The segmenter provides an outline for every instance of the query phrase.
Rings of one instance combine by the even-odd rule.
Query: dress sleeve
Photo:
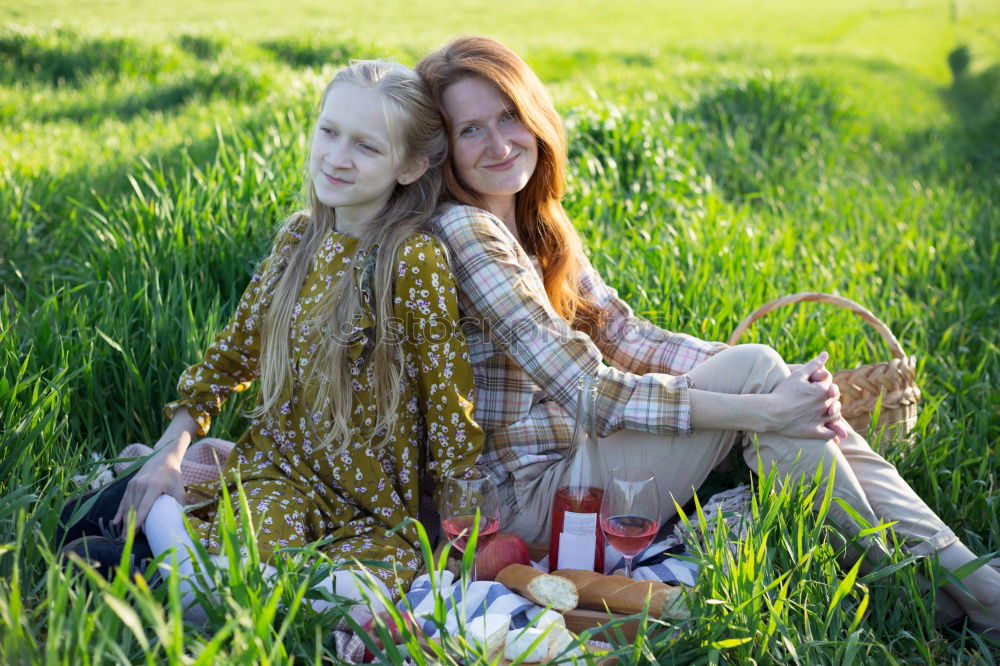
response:
[[[541,281],[535,272],[526,266],[529,262],[520,246],[501,221],[484,211],[466,206],[453,206],[436,219],[436,229],[451,250],[452,265],[457,281],[482,329],[547,395],[572,413],[575,409],[577,380],[582,373],[598,374],[597,426],[599,435],[603,437],[624,428],[654,433],[687,435],[691,432],[688,390],[692,384],[689,376],[660,373],[635,374],[604,364],[602,352],[588,335],[573,329],[551,306]]]
[[[260,347],[259,328],[272,291],[281,275],[289,254],[300,238],[301,225],[294,222],[276,239],[275,248],[251,278],[230,321],[207,349],[202,361],[191,366],[182,373],[177,385],[179,399],[164,406],[163,413],[169,421],[179,409],[186,408],[198,425],[200,437],[208,433],[212,417],[218,414],[225,400],[234,392],[243,392],[259,375],[258,363]]]
[[[441,241],[426,234],[419,234],[403,246],[397,259],[395,294],[395,314],[404,324],[408,356],[412,361],[405,370],[415,381],[420,409],[426,422],[428,449],[428,470],[438,489],[446,472],[455,466],[476,464],[484,448],[484,433],[473,417],[475,386],[466,340],[460,329],[456,285]]]
[[[594,267],[584,258],[581,263],[581,292],[583,296],[603,309],[608,315],[607,321],[594,340],[607,362],[622,370],[638,374],[659,373],[678,375],[687,372],[706,359],[728,347],[725,343],[705,341],[689,335],[667,331],[635,316],[632,308],[619,297],[616,290],[606,284]]]

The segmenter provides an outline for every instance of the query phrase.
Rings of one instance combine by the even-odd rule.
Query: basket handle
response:
[[[728,340],[729,345],[735,344],[750,325],[765,315],[780,307],[801,302],[821,302],[836,305],[856,313],[869,323],[888,344],[894,358],[900,359],[907,358],[898,340],[885,323],[867,309],[852,300],[839,296],[818,292],[802,292],[783,297],[769,302],[760,307],[744,319],[736,328]]]

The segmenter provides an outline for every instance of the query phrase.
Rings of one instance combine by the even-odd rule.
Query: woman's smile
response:
[[[520,155],[520,153],[509,158],[502,162],[485,166],[483,167],[492,171],[506,171],[515,166],[516,161]]]

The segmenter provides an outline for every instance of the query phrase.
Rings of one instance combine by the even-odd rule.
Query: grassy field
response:
[[[301,203],[306,137],[320,89],[338,65],[354,57],[392,57],[409,64],[453,35],[481,31],[508,41],[541,73],[564,115],[571,138],[568,205],[595,263],[639,313],[669,328],[721,340],[759,303],[797,290],[833,291],[866,305],[886,321],[918,363],[918,379],[925,396],[913,443],[882,446],[905,477],[977,553],[1000,551],[1000,346],[1000,8],[993,2],[846,2],[808,9],[794,2],[539,2],[379,3],[362,18],[350,3],[190,3],[177,23],[178,3],[41,1],[0,5],[0,439],[0,663],[174,663],[323,661],[333,659],[328,630],[335,618],[294,608],[310,570],[305,557],[289,562],[278,585],[267,585],[251,572],[229,585],[206,633],[182,626],[173,583],[151,590],[121,575],[109,585],[68,580],[51,558],[55,512],[75,486],[69,477],[93,470],[92,456],[112,456],[130,441],[155,442],[163,426],[159,406],[173,397],[176,378],[223,326],[278,221]],[[933,628],[930,593],[916,591],[915,573],[937,574],[923,563],[905,563],[860,577],[836,564],[836,546],[809,507],[810,484],[778,492],[762,482],[760,514],[735,554],[721,541],[706,546],[692,623],[653,621],[635,645],[615,644],[622,663],[998,663],[998,646],[961,631]],[[771,343],[788,359],[804,359],[827,348],[834,368],[885,359],[889,353],[863,321],[825,306],[804,306],[765,318],[744,340]],[[212,429],[215,436],[238,437],[251,394],[230,404]],[[962,45],[970,58],[965,68],[949,54]]]

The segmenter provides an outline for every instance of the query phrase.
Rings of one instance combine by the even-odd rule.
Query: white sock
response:
[[[143,527],[153,555],[157,557],[174,548],[172,557],[180,577],[179,585],[185,618],[194,623],[204,624],[207,620],[206,612],[195,601],[193,585],[194,568],[192,558],[194,543],[184,524],[182,506],[171,496],[163,494],[154,501]],[[389,591],[385,584],[376,578],[369,578],[361,570],[338,570],[315,586],[344,597],[361,602],[367,593],[371,609],[381,610],[382,604],[369,590],[372,579],[384,596],[389,599]],[[370,606],[363,603],[352,606],[349,616],[362,625],[371,618]],[[309,602],[314,610],[320,612],[334,606],[329,602],[317,599]],[[228,569],[228,558],[212,554],[211,558],[217,568]],[[265,577],[274,577],[277,573],[276,568],[270,565],[264,565],[263,572]],[[169,574],[171,557],[161,567],[165,576]]]
[[[164,553],[173,550],[172,554],[160,565],[163,577],[168,576],[174,561],[179,577],[179,588],[185,618],[193,623],[204,624],[207,620],[207,616],[201,606],[194,603],[195,597],[192,580],[194,573],[192,558],[194,543],[184,524],[182,507],[174,497],[163,493],[154,502],[143,525],[143,530],[155,558]],[[215,562],[224,565],[220,558]]]

